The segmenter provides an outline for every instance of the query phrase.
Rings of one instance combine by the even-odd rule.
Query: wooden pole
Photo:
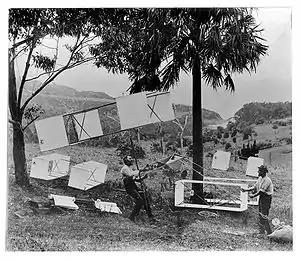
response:
[[[144,194],[145,207],[146,207],[148,211],[148,209],[147,196],[145,187],[143,181],[142,182],[140,172],[137,159],[134,147],[134,143],[133,142],[131,132],[130,135],[130,140],[133,151],[133,156],[135,160],[136,165],[138,172],[138,176],[140,180],[142,190]]]

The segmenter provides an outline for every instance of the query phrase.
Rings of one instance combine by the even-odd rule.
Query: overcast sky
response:
[[[231,116],[246,103],[258,101],[269,101],[273,102],[282,101],[292,101],[291,57],[291,9],[287,8],[260,8],[256,15],[257,20],[265,30],[262,35],[266,39],[269,46],[269,51],[268,56],[264,57],[258,67],[257,72],[250,75],[246,73],[234,76],[236,88],[235,94],[233,94],[220,88],[217,92],[203,84],[202,90],[203,102],[203,107],[218,112],[223,118],[227,118]],[[119,96],[131,85],[126,75],[109,74],[105,69],[98,69],[90,65],[85,65],[73,69],[64,73],[56,79],[55,83],[69,86],[78,90],[88,90],[104,92],[114,97]],[[180,103],[190,105],[192,100],[191,91],[191,75],[183,74],[177,86],[172,90],[174,103]],[[21,59],[18,64],[20,71],[24,63]]]

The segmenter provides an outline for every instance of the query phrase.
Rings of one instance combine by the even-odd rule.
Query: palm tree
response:
[[[121,28],[117,28],[105,36],[95,52],[98,57],[96,65],[105,67],[114,72],[126,72],[133,83],[130,88],[131,93],[143,91],[168,90],[178,82],[182,72],[191,73],[193,90],[193,180],[203,180],[203,154],[202,131],[202,97],[201,93],[202,79],[215,90],[222,86],[231,91],[235,91],[235,86],[231,76],[234,73],[250,72],[255,71],[261,57],[267,54],[267,45],[263,44],[264,39],[259,36],[263,29],[259,29],[252,14],[252,10],[244,8],[185,8],[181,9],[128,9]],[[203,185],[194,184],[193,189],[196,195],[194,200],[198,202],[197,196],[203,197]],[[112,49],[112,44],[118,49]]]

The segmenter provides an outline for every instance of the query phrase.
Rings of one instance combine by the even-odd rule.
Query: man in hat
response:
[[[248,191],[252,191],[253,193],[248,195],[250,196],[249,197],[253,198],[259,195],[259,220],[260,234],[265,234],[265,230],[266,231],[268,235],[272,233],[268,219],[269,211],[271,206],[272,196],[274,191],[273,184],[270,178],[266,175],[268,171],[267,167],[263,165],[261,165],[258,169],[258,173],[259,177],[255,185],[254,186],[247,189],[241,189],[242,192]]]
[[[150,207],[147,195],[145,194],[143,190],[139,189],[137,185],[136,186],[136,182],[141,182],[144,180],[143,179],[147,178],[147,174],[143,177],[139,178],[139,171],[135,170],[132,169],[133,162],[133,158],[130,156],[125,156],[123,159],[124,165],[121,170],[121,173],[123,177],[123,181],[126,192],[134,199],[135,203],[134,209],[133,210],[129,217],[130,220],[135,221],[136,216],[138,216],[140,209],[144,206],[151,223],[155,222],[157,220],[155,220]]]

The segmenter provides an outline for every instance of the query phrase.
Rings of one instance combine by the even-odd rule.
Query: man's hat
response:
[[[267,166],[263,165],[262,165],[258,167],[258,169],[266,173],[268,172],[268,170]]]

